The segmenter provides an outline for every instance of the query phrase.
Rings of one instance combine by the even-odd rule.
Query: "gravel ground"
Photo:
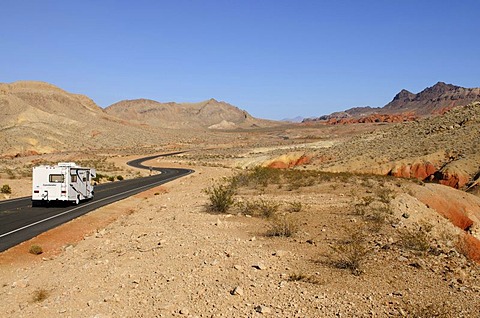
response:
[[[436,240],[437,252],[424,254],[402,249],[397,244],[396,229],[421,220],[435,223],[438,232],[447,233],[448,223],[405,192],[390,203],[396,214],[410,213],[411,217],[399,223],[387,223],[384,230],[367,234],[370,249],[359,276],[331,264],[335,258],[330,246],[342,239],[363,220],[349,212],[355,198],[349,194],[355,189],[357,196],[368,192],[368,188],[351,182],[340,185],[324,184],[294,191],[267,189],[260,195],[251,193],[250,197],[272,198],[280,202],[300,200],[305,208],[295,216],[301,221],[301,230],[290,238],[266,237],[269,220],[237,214],[214,214],[206,212],[207,196],[201,191],[215,180],[232,174],[230,169],[198,167],[195,174],[101,209],[0,254],[0,307],[5,317],[307,317],[480,317],[480,268],[467,260],[454,249],[452,242]],[[27,252],[32,243],[44,247],[44,254],[34,256]]]

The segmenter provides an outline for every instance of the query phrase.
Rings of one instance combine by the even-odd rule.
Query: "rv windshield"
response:
[[[63,183],[64,181],[64,175],[60,174],[50,174],[49,177],[49,182],[54,183]]]

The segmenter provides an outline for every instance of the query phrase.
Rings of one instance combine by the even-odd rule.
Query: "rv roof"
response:
[[[59,162],[58,165],[60,167],[77,167],[76,163],[74,162]]]

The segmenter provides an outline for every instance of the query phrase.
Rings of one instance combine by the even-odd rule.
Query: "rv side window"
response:
[[[71,182],[77,182],[77,175],[71,175]]]
[[[49,177],[49,182],[54,183],[63,183],[64,181],[64,175],[60,174],[50,174]]]

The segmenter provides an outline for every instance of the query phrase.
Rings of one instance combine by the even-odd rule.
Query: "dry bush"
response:
[[[256,216],[267,218],[271,218],[274,217],[279,208],[280,204],[272,201],[261,199],[259,200],[245,201],[238,204],[238,206],[241,212],[242,213],[247,215]]]
[[[210,202],[208,208],[210,211],[215,212],[226,213],[234,203],[234,196],[236,193],[235,187],[230,183],[224,183],[220,184],[214,185],[208,188],[203,191],[208,195]]]
[[[355,214],[362,216],[366,215],[368,212],[370,204],[374,201],[374,198],[370,196],[366,196],[361,199],[361,202],[355,204],[354,209]]]
[[[369,212],[364,216],[367,222],[368,220],[369,224],[369,227],[372,231],[377,232],[379,232],[383,226],[388,220],[391,215],[393,215],[393,211],[392,210],[389,206],[383,205],[379,205],[377,206],[372,206]]]
[[[0,189],[0,193],[6,194],[10,194],[12,193],[12,189],[11,188],[8,184],[4,184]]]
[[[287,209],[290,212],[300,212],[302,210],[303,206],[301,202],[299,201],[293,201],[295,202],[290,202],[288,203],[289,205]]]
[[[35,290],[32,297],[32,301],[35,302],[41,302],[48,298],[49,294],[49,292],[45,289],[42,288],[40,289]]]
[[[279,169],[267,168],[258,166],[254,168],[240,173],[239,173],[231,178],[231,182],[235,187],[239,187],[264,188],[271,184],[279,184],[280,180],[281,171]]]
[[[36,255],[39,255],[43,253],[43,250],[41,246],[37,245],[32,245],[29,250],[29,253]]]
[[[331,247],[335,253],[337,257],[337,259],[333,261],[333,265],[338,268],[343,269],[348,269],[356,276],[360,275],[363,271],[363,263],[365,262],[366,258],[371,251],[367,246],[365,239],[365,235],[362,228],[359,228],[349,232],[349,236],[347,240]]]
[[[384,187],[380,187],[376,192],[378,199],[380,202],[388,204],[391,200],[395,198],[395,194],[394,191],[388,188]]]
[[[294,273],[289,276],[288,281],[293,282],[304,282],[319,285],[323,284],[323,282],[316,277],[312,276],[313,275],[308,275],[301,273]]]
[[[420,228],[421,229],[415,230],[410,230],[406,229],[399,232],[400,234],[400,243],[403,248],[415,251],[422,252],[427,252],[430,248],[430,243],[428,233]]]
[[[270,227],[267,232],[267,236],[290,237],[298,232],[299,228],[298,222],[292,217],[287,215],[283,215],[272,220]]]

